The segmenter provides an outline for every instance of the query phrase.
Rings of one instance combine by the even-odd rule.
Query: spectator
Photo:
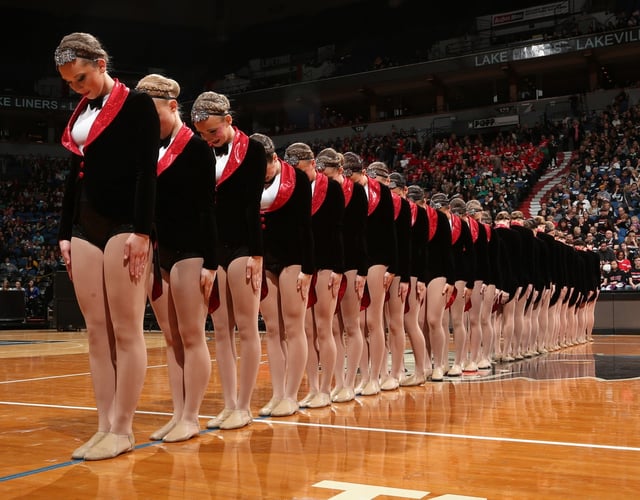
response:
[[[37,317],[42,315],[41,295],[39,287],[35,283],[33,279],[28,281],[26,291],[26,311],[27,317]]]
[[[10,279],[14,274],[18,273],[18,269],[14,262],[13,263],[9,257],[5,257],[4,261],[0,265],[0,276],[4,279]]]
[[[618,250],[616,253],[616,260],[617,266],[621,271],[626,272],[630,271],[631,267],[631,263],[625,254],[623,250]]]
[[[632,290],[636,291],[640,290],[640,256],[636,256],[633,261],[633,264],[629,272],[629,285]]]
[[[610,263],[615,260],[615,255],[611,247],[607,245],[606,241],[601,241],[597,252],[599,256],[601,262],[606,263]]]
[[[612,291],[631,290],[631,286],[629,283],[629,274],[619,269],[616,260],[612,260],[610,264],[603,265],[603,277],[604,279],[602,287],[603,290]],[[609,270],[607,272],[607,265]]]

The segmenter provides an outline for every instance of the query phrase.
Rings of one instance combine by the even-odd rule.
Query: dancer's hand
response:
[[[395,274],[387,271],[384,275],[383,281],[383,285],[385,292],[387,292],[392,282],[395,277]]]
[[[246,270],[246,279],[251,281],[254,292],[258,292],[261,290],[262,280],[262,270],[263,256],[251,256],[247,259]]]
[[[200,275],[200,284],[202,288],[204,297],[206,303],[208,303],[213,287],[214,282],[216,275],[216,271],[204,268],[202,268]]]
[[[331,291],[333,297],[337,297],[339,292],[340,287],[342,278],[342,274],[336,273],[332,271],[329,278],[328,286]]]
[[[71,244],[69,240],[59,240],[59,246],[61,251],[61,255],[69,277],[71,281],[72,279],[71,256]]]
[[[409,283],[407,282],[400,282],[398,289],[398,295],[403,303],[405,302],[409,291]]]
[[[312,275],[301,272],[298,275],[296,286],[298,291],[301,295],[302,298],[305,303],[307,302],[308,296]]]
[[[364,276],[356,275],[356,278],[354,284],[356,295],[357,293],[358,300],[362,300],[363,295],[364,293],[364,289],[366,281],[366,276]]]
[[[425,283],[420,281],[417,282],[416,290],[418,303],[420,303],[421,304],[424,300],[426,296],[426,290],[427,288]]]
[[[149,258],[150,240],[148,235],[137,233],[130,234],[125,243],[124,250],[124,261],[128,263],[130,276],[135,279],[140,279],[144,271]]]

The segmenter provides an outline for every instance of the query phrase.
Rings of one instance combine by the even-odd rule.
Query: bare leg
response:
[[[466,298],[464,295],[465,291],[465,282],[460,280],[455,283],[457,291],[457,295],[450,309],[450,313],[453,332],[455,351],[454,366],[448,371],[451,376],[457,376],[462,374],[462,368],[466,360],[467,338],[467,330],[464,321],[464,310]]]
[[[177,317],[183,354],[184,409],[180,419],[184,422],[189,423],[197,422],[200,408],[211,375],[211,358],[206,341],[205,326],[208,305],[204,298],[203,292],[200,284],[200,276],[203,258],[193,258],[179,261],[173,267],[170,274],[170,279],[172,292],[171,297],[173,301]]]
[[[386,352],[383,308],[384,310],[385,293],[383,281],[386,270],[386,266],[380,265],[375,265],[369,268],[367,279],[368,287],[371,300],[366,312],[366,325],[369,336],[370,364],[369,373],[369,383],[363,389],[363,395],[370,395],[377,394],[380,390],[378,377],[381,372]]]
[[[169,285],[169,274],[162,270],[162,283],[163,293],[155,300],[151,300],[151,304],[156,319],[163,333],[166,344],[166,355],[168,370],[169,385],[173,404],[173,414],[170,421],[151,435],[151,440],[161,440],[173,429],[182,416],[184,405],[184,352],[179,333],[179,328],[170,286]],[[151,298],[151,284],[148,291]],[[149,280],[153,283],[153,273]]]
[[[530,292],[526,292],[520,299],[520,294],[516,294],[516,297],[514,298],[515,304],[513,320],[514,321],[513,336],[513,341],[511,347],[515,359],[522,359],[522,343],[524,328],[524,318],[526,301]]]
[[[329,285],[332,271],[328,270],[320,270],[317,275],[316,289],[317,301],[313,306],[313,315],[314,323],[319,349],[319,361],[322,368],[322,373],[319,382],[319,394],[323,394],[321,402],[317,397],[315,402],[311,402],[312,407],[325,402],[322,406],[325,406],[330,403],[331,384],[336,362],[336,347],[332,329],[332,323],[338,296],[334,296]]]
[[[391,355],[391,370],[388,374],[386,363],[383,363],[382,370],[383,385],[385,390],[393,389],[397,388],[404,371],[404,351],[405,343],[404,316],[405,302],[399,294],[400,281],[400,277],[395,277],[389,289],[389,299],[387,303],[389,331],[389,338],[388,342]],[[389,381],[383,380],[388,377],[392,378]]]
[[[297,396],[304,374],[306,364],[307,348],[306,336],[303,330],[304,326],[306,306],[306,301],[297,289],[297,281],[300,270],[300,265],[293,265],[285,268],[281,273],[279,279],[279,303],[282,320],[282,326],[286,343],[285,362],[286,369],[283,399],[272,407],[271,416],[285,416],[291,414],[298,410]]]
[[[481,346],[481,352],[480,359],[477,360],[479,367],[486,369],[491,367],[491,360],[494,358],[496,339],[494,324],[493,306],[496,293],[495,285],[488,285],[482,297],[482,301],[480,317],[480,329],[482,337]]]
[[[104,287],[103,260],[103,253],[99,248],[82,239],[72,238],[71,243],[73,283],[78,302],[87,327],[90,368],[98,415],[98,432],[110,432],[116,384],[115,351],[115,341],[111,325]]]
[[[415,365],[413,383],[422,383],[431,372],[431,365],[427,366],[427,354],[424,334],[420,327],[419,320],[421,305],[418,301],[417,290],[417,278],[411,277],[411,287],[407,299],[409,303],[409,309],[404,315],[404,327],[409,337],[414,357]],[[407,384],[407,380],[403,380],[400,385]]]
[[[477,367],[481,360],[481,346],[483,339],[483,334],[481,322],[482,310],[484,299],[482,292],[482,282],[476,280],[470,297],[471,303],[471,307],[468,312],[469,326],[468,338],[469,342],[470,356],[469,362],[465,365],[463,365],[463,369],[470,371],[476,371]]]
[[[216,362],[223,392],[224,404],[224,410],[228,413],[237,408],[237,382],[235,336],[235,322],[233,314],[231,298],[229,290],[227,270],[218,266],[217,275],[220,305],[212,315],[216,352]]]
[[[448,337],[443,327],[443,318],[445,314],[445,309],[447,297],[442,293],[446,283],[446,278],[442,277],[437,277],[430,281],[427,286],[426,311],[426,319],[434,360],[434,366],[432,380],[441,380],[446,362],[448,368],[448,361],[445,357],[448,349],[447,342]]]
[[[503,361],[513,361],[514,359],[512,355],[513,351],[514,329],[514,317],[516,302],[515,296],[514,298],[503,305],[502,312],[502,317],[501,330],[503,342],[501,352]],[[520,287],[515,291],[516,298],[520,291]]]
[[[258,318],[260,290],[254,290],[250,280],[246,278],[246,266],[248,257],[241,257],[232,261],[228,269],[228,280],[227,285],[231,293],[233,304],[233,312],[238,330],[240,349],[239,383],[236,409],[250,412],[251,397],[255,386],[260,362],[261,349],[257,318]]]
[[[147,363],[146,346],[143,335],[144,314],[147,298],[148,262],[140,280],[132,279],[129,273],[129,264],[123,259],[125,243],[130,234],[124,233],[112,237],[107,243],[104,254],[104,267],[105,285],[115,340],[117,365],[116,376],[116,389],[111,432],[118,435],[131,435],[134,414],[143,385]]]
[[[319,383],[319,372],[320,364],[319,345],[314,316],[314,309],[311,307],[307,307],[305,316],[304,329],[306,335],[307,355],[306,368],[307,384],[309,389],[308,393],[300,402],[300,406],[306,407],[309,400],[318,393],[320,392]]]
[[[340,314],[346,338],[345,344],[346,356],[346,372],[344,372],[344,359],[338,357],[337,369],[344,373],[344,377],[343,381],[345,390],[337,402],[343,402],[353,399],[358,365],[362,356],[364,337],[360,325],[360,300],[355,289],[356,271],[352,270],[345,273],[347,280],[347,285],[340,306]],[[342,338],[342,327],[339,331],[340,338]],[[335,330],[333,335],[336,336]]]
[[[260,410],[260,415],[265,416],[270,415],[273,408],[278,402],[284,398],[285,386],[286,360],[286,348],[284,336],[284,328],[279,310],[280,297],[279,296],[279,279],[271,272],[266,270],[266,277],[268,289],[267,295],[261,302],[260,308],[266,329],[266,345],[272,389],[272,397],[268,404]]]

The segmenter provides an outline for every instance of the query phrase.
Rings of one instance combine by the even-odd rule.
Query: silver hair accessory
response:
[[[328,167],[338,168],[339,164],[334,161],[327,159],[326,160],[321,157],[320,158],[316,158],[316,169],[319,171],[323,171]]]
[[[208,119],[210,115],[210,113],[205,110],[197,109],[196,110],[192,110],[191,114],[192,122],[196,123],[204,121]]]
[[[78,57],[76,51],[72,48],[65,48],[63,49],[56,49],[54,56],[55,62],[57,66],[61,66],[67,63],[74,61]]]
[[[294,167],[298,165],[300,160],[297,156],[293,155],[289,155],[285,153],[284,160],[286,162],[290,165]]]

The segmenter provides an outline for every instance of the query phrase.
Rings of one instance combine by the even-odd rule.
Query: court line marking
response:
[[[568,447],[602,449],[620,451],[629,451],[640,452],[640,447],[632,447],[613,445],[603,445],[592,443],[582,443],[515,438],[459,434],[441,433],[436,432],[403,430],[397,429],[344,426],[329,424],[318,424],[310,423],[272,420],[267,417],[260,417],[254,420],[280,425],[295,425],[305,427],[318,427],[341,430],[352,430],[393,434],[405,434],[418,436],[441,437],[446,438],[501,442],[540,445],[563,446]]]
[[[39,377],[24,379],[20,379],[0,381],[0,385],[5,384],[17,383],[37,381],[50,380],[73,377],[82,376],[86,376],[90,375],[90,372],[79,372],[79,373],[60,375],[53,375],[49,376]],[[151,369],[164,368],[168,366],[165,364],[163,365],[158,365],[148,366],[147,370]]]
[[[448,433],[381,428],[352,426],[316,423],[310,423],[278,420],[274,420],[268,417],[255,417],[252,422],[259,423],[322,428],[340,430],[352,430],[393,434],[401,434],[459,439],[526,444],[561,446],[579,448],[602,449],[620,451],[627,451],[640,452],[640,447],[598,444],[594,443],[582,443],[562,441],[553,441],[519,438]],[[97,411],[95,407],[91,407],[29,403],[0,401],[0,405],[21,406]],[[136,414],[147,415],[170,416],[173,413],[142,410],[136,410]],[[199,434],[206,434],[220,429],[203,429]],[[199,415],[198,419],[210,419],[214,417],[210,415]]]

